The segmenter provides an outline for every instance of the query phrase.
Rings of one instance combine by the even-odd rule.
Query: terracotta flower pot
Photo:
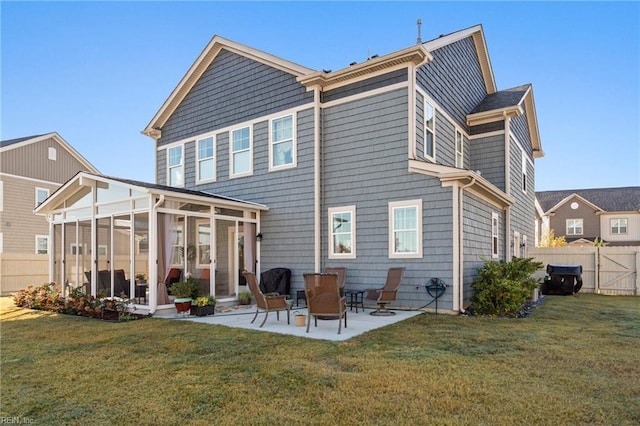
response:
[[[174,301],[175,306],[178,313],[180,313],[189,312],[191,307],[192,302],[192,298],[176,298]]]

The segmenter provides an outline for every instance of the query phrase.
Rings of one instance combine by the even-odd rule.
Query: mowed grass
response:
[[[458,425],[569,424],[640,425],[640,298],[580,294],[566,297],[550,297],[527,319],[464,317],[424,314],[343,342],[329,342],[218,326],[154,318],[125,323],[112,323],[15,308],[4,297],[1,321],[1,416],[32,419],[34,424],[103,424],[344,425],[363,424],[386,425]]]

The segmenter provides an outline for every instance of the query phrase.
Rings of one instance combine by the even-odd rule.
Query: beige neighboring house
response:
[[[32,284],[39,285],[48,280],[48,254],[50,250],[49,227],[46,217],[34,215],[34,208],[41,203],[60,186],[80,171],[100,172],[56,132],[45,134],[0,141],[0,291],[4,296]]]
[[[593,246],[596,239],[608,246],[640,246],[640,186],[627,187],[582,189],[547,191],[536,192],[537,241],[552,229],[557,237],[564,236],[570,246]]]

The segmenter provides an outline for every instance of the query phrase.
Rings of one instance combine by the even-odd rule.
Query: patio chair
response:
[[[170,269],[167,275],[164,283],[165,283],[168,292],[170,289],[172,284],[173,284],[180,281],[181,279],[182,274],[182,270],[178,268],[170,268]]]
[[[123,293],[127,299],[129,297],[130,289],[130,280],[126,279],[124,269],[115,269],[114,272],[114,296],[121,297]]]
[[[345,297],[340,294],[340,289],[338,281],[338,274],[332,274],[304,273],[305,290],[308,307],[307,332],[308,334],[312,315],[314,318],[316,328],[318,316],[324,319],[338,319],[338,334],[341,333],[342,320],[344,317],[344,326],[347,327],[347,307]]]
[[[261,328],[266,322],[269,312],[276,311],[277,319],[279,322],[279,311],[286,311],[287,315],[287,323],[290,324],[290,305],[286,302],[287,294],[280,295],[273,293],[263,293],[260,289],[255,274],[250,272],[243,272],[250,290],[256,300],[256,312],[251,324],[255,321],[258,315],[261,310],[265,312],[264,320],[260,325]]]
[[[376,310],[370,313],[370,315],[379,316],[386,316],[395,315],[395,313],[386,308],[386,304],[396,301],[397,296],[397,292],[400,286],[405,271],[405,267],[395,267],[388,270],[386,282],[383,288],[379,289],[366,289],[366,294],[365,298],[369,300],[375,300],[378,306]]]
[[[325,268],[325,273],[333,273],[337,274],[337,280],[339,288],[343,291],[345,286],[346,280],[346,268],[344,267],[329,267]]]

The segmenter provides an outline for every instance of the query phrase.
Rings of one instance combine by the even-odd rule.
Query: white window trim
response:
[[[611,218],[610,221],[610,234],[618,236],[619,235],[627,235],[628,233],[628,222],[627,218]],[[617,227],[618,231],[614,233],[613,221],[624,221],[625,225],[625,232],[620,232],[620,222]]]
[[[425,96],[423,110],[423,153],[424,157],[434,162],[436,161],[436,119],[437,114],[436,109],[433,103],[428,101]],[[433,112],[433,129],[428,129],[426,122],[426,116],[425,112],[427,107],[425,106],[429,105]],[[428,155],[427,150],[427,133],[429,132],[432,134],[433,146],[432,148],[433,154],[432,156]]]
[[[357,243],[356,236],[356,209],[355,204],[351,206],[328,208],[328,228],[329,232],[328,255],[328,259],[356,259],[356,247]],[[333,230],[333,215],[339,213],[351,213],[351,253],[335,253],[334,250],[333,239],[334,235]]]
[[[415,199],[411,200],[393,202],[389,202],[388,207],[388,240],[389,258],[400,259],[423,258],[423,222],[422,209],[423,199]],[[417,207],[417,221],[416,225],[417,243],[417,252],[411,253],[398,253],[394,252],[395,247],[394,228],[394,210],[400,208],[405,208],[408,207]]]
[[[77,255],[82,256],[86,253],[86,244],[70,243],[70,255],[73,256]]]
[[[252,124],[247,126],[236,127],[229,130],[229,177],[230,179],[248,176],[254,175],[253,174],[253,128]],[[235,173],[234,166],[234,160],[233,139],[233,132],[235,131],[244,129],[245,128],[249,128],[249,169],[247,172],[239,173]],[[238,151],[243,153],[244,151]]]
[[[515,231],[514,230],[513,237],[513,251],[512,256],[519,258],[521,257],[520,254],[520,249],[521,237],[519,232]]]
[[[527,192],[528,187],[527,180],[527,157],[524,151],[522,151],[521,164],[521,171],[522,181],[521,186],[522,192],[526,194]]]
[[[50,191],[48,188],[36,187],[35,190],[35,206],[38,207],[41,203],[38,199],[38,192],[41,191],[46,192],[47,195],[46,195],[45,199],[49,197],[50,193]]]
[[[166,182],[167,186],[181,188],[185,186],[185,176],[184,172],[185,156],[184,144],[172,145],[174,146],[167,147],[166,152]],[[177,168],[181,169],[182,173],[182,185],[172,185],[171,180],[171,172],[172,168]],[[181,161],[179,165],[171,166],[170,163],[170,150],[180,148],[181,152]]]
[[[582,218],[569,218],[571,219],[566,219],[566,235],[574,236],[583,235],[584,231],[584,223]],[[571,221],[580,221],[580,226],[581,232],[579,233],[570,233],[569,230],[569,222]],[[574,229],[576,228],[575,223],[573,227]]]
[[[35,235],[35,254],[49,254],[50,252],[50,244],[49,235]],[[46,249],[46,253],[38,253],[38,241],[39,239],[43,239],[47,241]]]
[[[49,147],[48,150],[48,159],[52,161],[56,161],[57,159],[57,151],[55,147]]]
[[[3,210],[3,181],[0,181],[0,212],[4,211]]]
[[[169,260],[172,262],[170,266],[173,267],[183,267],[186,265],[183,265],[184,261],[185,253],[184,254],[185,246],[185,239],[184,228],[183,224],[176,224],[175,227],[170,234],[172,251],[172,258]],[[180,263],[172,263],[176,255],[176,249],[178,249],[182,247],[183,251],[182,258]],[[177,233],[182,237],[177,240],[183,239],[180,241],[176,244],[173,243],[173,239],[174,233]]]
[[[280,116],[271,118],[268,122],[269,154],[269,172],[297,168],[297,128],[296,113],[291,113]],[[272,128],[273,121],[292,116],[292,139],[291,137],[292,145],[292,163],[279,166],[275,166],[273,152],[274,144]],[[279,144],[285,141],[278,141]]]
[[[454,164],[456,168],[464,168],[464,134],[461,130],[456,127],[454,137]],[[460,137],[460,143],[458,147],[458,134]],[[458,162],[458,158],[460,158],[460,163]],[[457,150],[459,146],[460,150]]]
[[[211,182],[215,182],[217,174],[216,159],[216,139],[215,135],[211,134],[206,136],[198,137],[195,142],[196,160],[196,184],[206,183]],[[212,147],[213,151],[212,156],[204,159],[200,157],[199,143],[203,140],[207,139],[212,138]],[[200,165],[201,161],[211,159],[213,163],[213,176],[210,178],[202,179],[200,175]]]
[[[491,218],[491,252],[494,259],[499,257],[499,247],[500,243],[499,238],[499,218],[498,213],[492,211]]]

